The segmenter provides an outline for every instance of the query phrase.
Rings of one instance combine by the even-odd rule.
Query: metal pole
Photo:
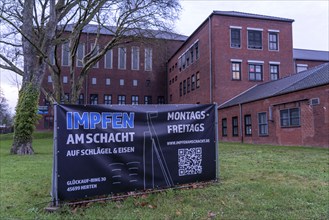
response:
[[[216,152],[215,150],[216,154],[216,181],[218,181],[219,177],[220,168],[219,157],[219,148],[218,131],[218,106],[216,102],[214,106],[215,110],[215,132],[216,144],[215,148],[216,146]]]
[[[57,151],[58,151],[57,146],[57,131],[58,127],[57,122],[57,110],[58,104],[56,103],[54,103],[54,130],[53,149],[53,160],[52,179],[52,203],[53,203],[52,205],[56,207],[59,205],[58,202],[58,171]]]

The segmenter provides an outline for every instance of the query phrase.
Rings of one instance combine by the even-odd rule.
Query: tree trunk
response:
[[[18,155],[35,154],[32,146],[32,135],[35,129],[35,125],[38,120],[37,108],[38,104],[39,94],[39,90],[37,86],[32,83],[28,83],[23,86],[19,93],[19,98],[16,109],[16,114],[14,124],[14,138],[11,150],[10,151],[11,154],[20,154]]]

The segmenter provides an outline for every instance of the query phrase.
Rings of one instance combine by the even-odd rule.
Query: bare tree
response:
[[[36,112],[40,91],[44,92],[51,101],[59,102],[63,95],[63,88],[60,81],[61,68],[57,59],[57,48],[65,43],[68,47],[70,56],[71,102],[75,102],[85,79],[90,69],[105,55],[108,50],[125,41],[129,36],[142,37],[156,32],[144,30],[159,30],[167,32],[173,26],[173,22],[177,17],[180,7],[178,0],[58,0],[0,0],[0,53],[0,68],[11,70],[23,77],[18,103],[16,109],[14,141],[11,150],[12,154],[33,154],[32,141],[32,134],[34,130],[34,126],[38,118]],[[77,52],[82,33],[91,23],[95,29],[94,46],[80,61],[83,69],[77,73],[74,67],[77,60]],[[53,94],[40,87],[47,68],[51,71],[53,81]],[[102,29],[111,32],[112,37],[106,42],[102,48],[97,47]]]

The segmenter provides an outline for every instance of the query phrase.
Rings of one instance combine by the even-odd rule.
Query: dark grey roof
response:
[[[294,22],[294,20],[293,19],[283,18],[278,17],[270,16],[255,14],[241,12],[233,11],[213,11],[213,14],[227,16],[242,17],[246,18],[250,18],[270,20],[280,21],[289,22]]]
[[[310,50],[302,49],[293,49],[293,57],[294,59],[303,60],[308,60],[325,61],[329,61],[329,51]]]
[[[250,102],[271,97],[301,90],[311,88],[318,86],[329,84],[329,63],[325,63],[307,70],[278,80],[260,84],[242,93],[228,101],[219,106],[220,109],[236,105]]]
[[[137,29],[127,29],[127,31],[123,34],[126,36],[132,36],[143,35],[144,37],[162,39],[171,40],[184,41],[189,37],[182,35],[166,31],[154,30],[139,29],[135,28]],[[117,27],[113,26],[105,26],[100,29],[100,34],[105,35],[114,35],[115,31],[116,31]],[[98,25],[89,24],[84,27],[83,32],[84,33],[97,33]],[[65,30],[68,31],[72,31],[74,26],[74,24],[70,24],[66,26]]]

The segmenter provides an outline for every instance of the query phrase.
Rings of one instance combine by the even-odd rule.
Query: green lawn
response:
[[[120,201],[112,201],[93,203],[85,206],[71,207],[65,206],[53,213],[48,213],[43,210],[50,200],[52,156],[52,143],[51,134],[42,133],[36,135],[34,141],[34,147],[36,154],[32,156],[18,156],[9,154],[11,141],[11,135],[0,135],[0,219],[154,219],[290,219],[329,219],[329,149],[323,149],[296,147],[262,146],[227,143],[220,143],[219,147],[220,169],[220,182],[193,189],[173,190],[168,190],[164,192],[128,198]]]

